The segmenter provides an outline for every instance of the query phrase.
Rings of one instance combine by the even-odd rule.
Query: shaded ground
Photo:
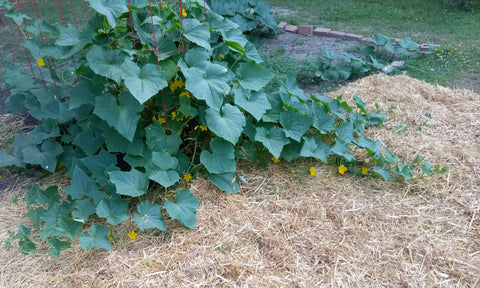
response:
[[[336,38],[313,36],[306,36],[285,32],[281,32],[274,38],[270,38],[264,39],[260,42],[265,44],[268,51],[274,51],[280,49],[284,50],[284,55],[299,60],[305,60],[309,57],[319,57],[324,46],[338,54],[342,54],[361,44],[359,41],[350,41]]]

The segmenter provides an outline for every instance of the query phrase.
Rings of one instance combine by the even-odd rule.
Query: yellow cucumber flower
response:
[[[39,58],[41,59],[37,60],[37,64],[39,68],[43,66],[45,66],[45,62],[44,62],[43,58]]]
[[[200,125],[198,127],[197,125],[194,129],[194,130],[201,129],[201,131],[208,131],[208,128],[206,126]]]
[[[185,84],[182,79],[175,79],[171,81],[170,82],[169,86],[172,92],[173,92],[179,88],[181,88],[185,87]]]
[[[342,165],[341,164],[338,168],[338,172],[342,175],[349,170],[348,169],[346,166]]]
[[[188,174],[184,174],[183,179],[184,181],[189,182],[190,182],[190,181],[192,177],[190,173],[186,173]]]
[[[128,237],[132,240],[135,240],[139,234],[133,230],[134,231],[131,231],[128,235],[127,233]]]

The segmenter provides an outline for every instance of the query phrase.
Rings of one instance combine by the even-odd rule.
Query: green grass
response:
[[[445,6],[444,1],[438,0],[406,0],[402,1],[386,0],[340,0],[336,1],[322,0],[304,0],[294,1],[266,0],[270,5],[290,9],[296,12],[291,15],[280,16],[276,20],[296,24],[309,24],[364,35],[370,35],[379,33],[398,38],[409,36],[419,43],[430,43],[453,46],[458,52],[454,55],[430,55],[412,59],[406,69],[408,75],[432,83],[436,83],[452,87],[467,88],[480,91],[480,73],[478,69],[480,62],[480,38],[478,32],[480,17],[480,9],[467,11]]]

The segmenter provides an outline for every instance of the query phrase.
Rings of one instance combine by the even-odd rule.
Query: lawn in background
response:
[[[340,0],[336,1],[324,0],[302,0],[296,1],[266,0],[271,6],[287,8],[296,13],[277,17],[277,21],[285,21],[293,25],[310,24],[362,35],[370,35],[379,33],[398,38],[409,36],[419,43],[426,43],[430,42],[439,45],[447,45],[452,47],[457,51],[453,55],[449,52],[426,56],[410,60],[406,68],[407,75],[433,83],[452,87],[473,89],[480,92],[480,9],[468,11],[445,5],[444,0],[406,0],[402,1],[370,0]]]

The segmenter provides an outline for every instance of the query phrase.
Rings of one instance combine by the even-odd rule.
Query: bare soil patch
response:
[[[338,175],[335,167],[316,164],[317,177],[308,176],[308,163],[298,163],[293,174],[292,166],[282,162],[260,172],[248,163],[239,162],[239,171],[248,181],[237,195],[221,193],[205,180],[195,180],[190,189],[201,200],[196,230],[189,230],[173,222],[168,222],[169,233],[149,232],[141,233],[135,241],[126,236],[135,226],[128,222],[114,228],[114,252],[96,250],[82,251],[77,242],[58,259],[22,255],[18,251],[1,246],[0,287],[478,287],[480,280],[480,152],[477,148],[480,144],[480,95],[467,90],[454,90],[432,85],[404,76],[375,75],[358,80],[332,94],[344,94],[344,99],[350,99],[355,92],[372,107],[376,101],[384,111],[395,105],[396,109],[384,126],[367,129],[370,137],[383,140],[392,151],[411,160],[418,153],[437,164],[451,166],[448,173],[426,179],[407,182],[384,182],[377,178],[361,178],[349,175]],[[8,230],[15,230],[19,220],[29,225],[22,217],[26,211],[22,201],[17,206],[11,203],[11,195],[23,196],[20,187],[7,188],[0,204],[0,242],[8,240]],[[66,185],[59,175],[45,180],[49,184]],[[394,128],[409,122],[410,128],[401,133]],[[41,247],[45,253],[49,247]]]
[[[274,38],[267,38],[262,40],[266,46],[268,51],[274,51],[278,49],[284,49],[285,51],[284,55],[299,60],[304,60],[310,57],[319,57],[324,46],[326,46],[329,50],[339,54],[342,54],[348,51],[352,48],[359,45],[360,42],[356,41],[351,41],[337,38],[314,36],[306,36],[293,33],[281,32]]]

